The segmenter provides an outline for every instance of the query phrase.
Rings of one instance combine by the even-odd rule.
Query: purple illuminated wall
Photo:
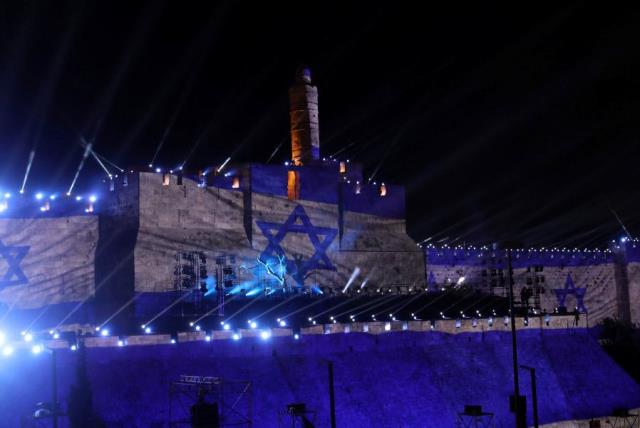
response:
[[[295,342],[292,338],[273,338],[269,342],[246,338],[237,342],[227,341],[116,348],[93,348],[86,352],[96,411],[109,426],[143,427],[167,426],[169,383],[181,374],[210,375],[253,382],[254,427],[278,427],[278,414],[289,402],[305,402],[309,408],[317,410],[316,426],[329,426],[326,359],[334,360],[337,422],[342,427],[396,427],[455,426],[456,414],[467,404],[477,404],[496,414],[497,426],[512,426],[512,418],[508,410],[508,396],[512,387],[510,334],[501,332],[461,334],[399,332],[376,336],[358,333],[306,336]],[[519,331],[520,363],[536,367],[541,423],[610,414],[613,407],[635,407],[640,405],[640,387],[632,380],[603,352],[586,329],[542,331]],[[32,403],[49,399],[50,369],[47,354],[21,357],[17,353],[11,358],[0,358],[0,413],[6,426],[16,426],[19,415],[27,411]],[[59,357],[60,391],[64,399],[73,380],[77,353],[61,351]],[[528,376],[521,376],[521,387],[530,403]]]

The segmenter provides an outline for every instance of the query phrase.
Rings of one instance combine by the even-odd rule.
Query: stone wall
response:
[[[626,298],[618,283],[617,276],[618,263],[612,252],[554,251],[541,251],[514,251],[512,258],[514,277],[514,293],[516,301],[520,301],[522,287],[539,289],[540,308],[552,313],[564,300],[564,306],[572,312],[577,306],[581,312],[587,312],[590,323],[595,324],[607,317],[619,317]],[[467,285],[500,295],[507,296],[508,272],[506,253],[485,249],[469,249],[433,248],[427,250],[427,286],[432,287],[449,287],[459,285]],[[534,304],[534,299],[530,298],[530,304]]]
[[[354,274],[353,284],[359,287],[365,280],[372,286],[400,286],[407,287],[424,285],[424,261],[421,251],[405,232],[405,220],[379,217],[370,214],[340,211],[337,204],[305,200],[290,200],[285,196],[253,192],[247,177],[243,176],[238,189],[213,186],[201,187],[195,181],[185,178],[180,186],[176,176],[170,176],[168,185],[163,184],[163,174],[139,173],[139,225],[135,250],[135,292],[167,292],[175,289],[176,253],[195,251],[204,253],[208,260],[208,273],[212,277],[215,257],[234,256],[235,283],[247,289],[277,284],[280,279],[267,272],[265,263],[276,269],[282,255],[287,274],[284,279],[286,286],[327,287],[342,289]]]
[[[315,426],[329,426],[327,361],[334,361],[337,426],[416,427],[456,427],[458,413],[463,411],[465,404],[476,404],[495,415],[496,426],[512,426],[513,416],[509,411],[508,398],[512,388],[511,345],[509,331],[450,334],[438,332],[391,331],[386,334],[323,334],[277,337],[265,341],[258,337],[244,337],[240,340],[192,341],[185,337],[185,343],[141,346],[136,336],[130,346],[118,347],[116,338],[98,338],[86,354],[86,364],[96,413],[108,427],[168,427],[171,417],[184,416],[195,397],[181,410],[170,403],[170,384],[182,375],[219,376],[227,380],[251,381],[253,426],[278,427],[291,422],[284,413],[288,403],[303,402],[316,413]],[[518,341],[521,363],[536,368],[540,420],[544,423],[609,415],[614,407],[639,407],[640,389],[605,353],[585,329],[536,329],[519,332]],[[19,416],[32,411],[35,402],[50,400],[50,359],[46,354],[32,355],[30,351],[17,350],[12,358],[3,359],[0,381],[0,411],[7,426],[18,426]],[[81,353],[68,350],[58,350],[59,397],[65,409]],[[531,404],[529,376],[521,376],[521,390]],[[527,415],[531,423],[531,406]]]
[[[72,217],[40,217],[20,219],[0,219],[0,305],[21,309],[37,308],[60,303],[81,301],[94,295],[95,288],[94,273],[95,254],[98,242],[98,218],[94,216],[76,216]]]

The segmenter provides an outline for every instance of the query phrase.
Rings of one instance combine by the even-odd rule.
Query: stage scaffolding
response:
[[[169,427],[191,427],[191,406],[197,402],[200,389],[206,391],[205,402],[210,403],[217,403],[219,413],[220,427],[253,427],[252,412],[253,405],[252,396],[252,385],[250,381],[242,381],[228,380],[217,377],[181,375],[179,380],[172,382],[170,386],[169,409]]]

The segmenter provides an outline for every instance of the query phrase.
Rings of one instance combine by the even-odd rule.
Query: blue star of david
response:
[[[312,270],[337,270],[325,253],[337,234],[337,230],[332,228],[314,226],[302,206],[297,205],[283,224],[272,222],[256,221],[257,225],[268,240],[268,244],[261,254],[260,259],[266,261],[277,257],[286,258],[286,266],[287,270],[299,285],[303,285],[307,273]],[[302,233],[307,235],[314,248],[314,254],[307,260],[291,260],[287,258],[281,244],[287,233]]]
[[[5,246],[0,240],[0,257],[6,261],[7,269],[3,276],[0,272],[0,288],[11,286],[20,285],[28,283],[28,280],[24,273],[20,268],[20,264],[22,260],[26,255],[30,247],[28,246]]]
[[[576,301],[576,305],[579,311],[587,313],[587,309],[584,305],[584,297],[586,293],[586,288],[577,288],[574,283],[570,274],[568,273],[564,288],[556,289],[553,290],[558,300],[558,304],[561,308],[565,306],[565,301],[567,296],[571,294],[575,296]]]

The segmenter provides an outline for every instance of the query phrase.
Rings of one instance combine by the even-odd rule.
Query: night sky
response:
[[[299,64],[311,66],[320,95],[321,153],[364,163],[367,177],[405,185],[408,192],[408,229],[415,240],[454,244],[482,244],[509,239],[531,246],[602,246],[624,234],[614,211],[633,236],[640,228],[638,172],[640,159],[640,9],[616,9],[604,2],[592,7],[576,3],[548,10],[533,2],[530,8],[494,6],[487,2],[410,8],[389,1],[385,8],[366,3],[300,2],[279,6],[277,2],[78,2],[13,1],[0,4],[0,189],[19,190],[31,149],[37,151],[26,191],[65,192],[82,158],[81,136],[94,143],[94,150],[122,167],[148,165],[161,144],[154,165],[171,168],[186,160],[190,170],[222,163],[230,155],[233,161],[265,162],[280,144],[271,162],[279,164],[290,157],[287,89]],[[89,158],[78,182],[78,191],[94,190],[105,173]]]

